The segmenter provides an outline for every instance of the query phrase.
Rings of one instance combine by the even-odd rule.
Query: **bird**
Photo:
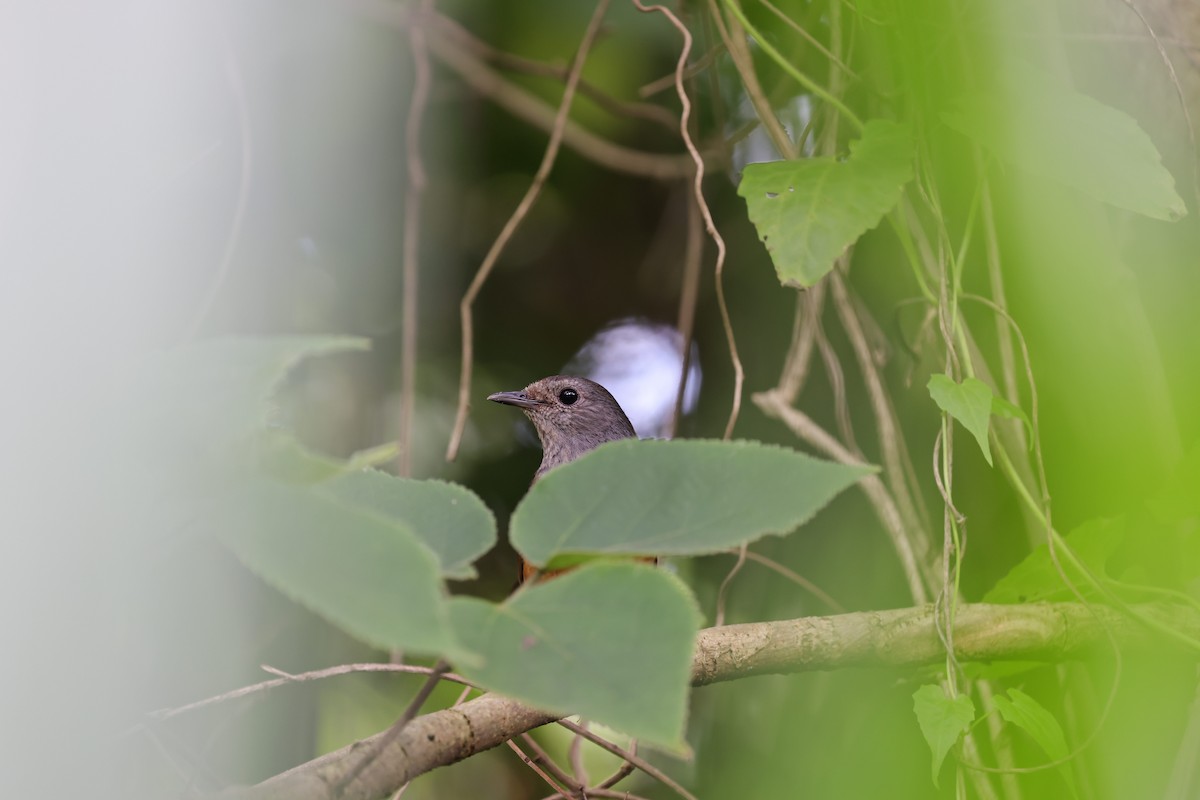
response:
[[[533,478],[533,484],[551,470],[576,459],[606,442],[636,438],[636,432],[616,399],[600,384],[582,377],[554,375],[536,381],[519,391],[498,392],[487,396],[489,401],[516,407],[522,410],[535,427],[543,450],[543,459]],[[537,567],[521,558],[518,582],[522,583],[539,574]],[[562,570],[541,576],[547,577]]]

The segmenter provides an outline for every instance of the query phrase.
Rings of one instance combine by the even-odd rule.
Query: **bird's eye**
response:
[[[578,400],[579,396],[575,389],[567,388],[561,391],[558,395],[559,400],[565,405],[572,405]]]

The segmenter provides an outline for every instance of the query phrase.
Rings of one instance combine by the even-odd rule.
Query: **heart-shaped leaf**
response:
[[[915,712],[922,733],[932,751],[932,777],[936,787],[941,766],[949,750],[968,729],[975,716],[975,710],[971,699],[963,694],[950,699],[939,685],[923,685],[913,695]]]
[[[580,715],[677,752],[685,749],[683,734],[692,655],[700,615],[688,590],[674,576],[640,563],[595,562],[547,581],[527,586],[499,605],[469,598],[456,598],[452,604],[453,619],[460,638],[483,658],[477,665],[460,667],[466,676],[492,689],[549,711]]]

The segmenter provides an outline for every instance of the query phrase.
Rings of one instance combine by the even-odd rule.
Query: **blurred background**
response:
[[[664,18],[615,1],[586,64],[568,138],[536,203],[496,263],[475,304],[472,403],[458,457],[447,462],[461,363],[459,301],[538,169],[569,65],[594,6],[545,0],[436,3],[423,19],[431,77],[420,129],[421,194],[414,284],[403,274],[414,58],[409,31],[417,4],[337,0],[161,3],[124,0],[100,5],[5,3],[0,24],[0,280],[4,521],[0,729],[18,793],[173,797],[261,779],[389,725],[419,683],[394,676],[351,676],[299,686],[157,722],[145,716],[265,679],[261,664],[289,672],[384,658],[264,586],[210,538],[174,531],[130,532],[121,506],[163,499],[112,496],[106,478],[123,469],[168,470],[106,436],[115,410],[139,412],[126,377],[145,356],[208,336],[339,333],[368,337],[371,351],[308,362],[288,379],[288,420],[311,446],[337,457],[399,438],[409,412],[408,475],[458,481],[479,493],[504,527],[541,458],[534,438],[512,412],[482,399],[571,367],[608,384],[647,436],[669,436],[684,352],[690,369],[676,436],[720,438],[731,410],[735,378],[715,293],[713,243],[689,225],[688,168],[670,75],[682,40]],[[1200,236],[1195,142],[1180,101],[1200,118],[1200,11],[1185,0],[1057,2],[746,0],[743,11],[780,53],[862,115],[913,121],[925,170],[912,198],[935,196],[949,239],[931,250],[964,249],[963,290],[998,298],[987,268],[985,216],[995,225],[1004,297],[1029,346],[1055,523],[1062,532],[1095,518],[1140,514],[1200,435]],[[953,797],[955,780],[934,788],[910,695],[930,674],[848,671],[740,681],[695,691],[690,726],[693,761],[651,758],[705,797]],[[1169,223],[1106,207],[1037,175],[990,161],[983,171],[966,139],[940,122],[951,102],[1016,54],[1136,119],[1161,154],[1190,215]],[[676,6],[696,38],[687,86],[696,104],[691,130],[708,162],[705,195],[728,249],[723,286],[746,382],[734,436],[812,450],[751,400],[779,383],[805,295],[781,284],[735,190],[747,162],[778,159],[721,38],[713,3]],[[1015,681],[1059,714],[1073,743],[1091,742],[1072,765],[1082,797],[1160,797],[1194,773],[1195,664],[1176,655],[1127,653],[1118,675],[1110,652],[1087,663],[1028,671]],[[929,466],[940,421],[924,383],[945,365],[896,232],[885,223],[862,238],[842,272],[906,444],[937,560],[942,510]],[[905,576],[870,504],[851,490],[793,536],[763,540],[753,550],[815,582],[846,611],[913,605]],[[975,602],[1040,540],[1011,488],[962,431],[956,439],[955,500],[970,526],[960,591]],[[824,310],[820,348],[797,405],[879,464],[880,431],[852,344],[833,308]],[[769,102],[801,154],[845,154],[854,132],[754,46],[747,50]],[[503,747],[417,780],[405,796],[527,798],[551,793]],[[753,561],[728,584],[725,622],[779,619],[838,610]],[[673,563],[714,622],[719,587],[737,558],[729,554]],[[480,577],[450,590],[498,599],[512,588],[516,556],[503,544],[477,564]],[[1195,593],[1194,549],[1147,556],[1146,581]],[[1058,770],[995,780],[1002,797],[1066,797]],[[999,377],[1003,339],[986,307],[963,306],[980,352]],[[1013,741],[1018,766],[1047,761],[1029,741]],[[640,775],[621,785],[648,798],[670,794]],[[1018,349],[1014,399],[1032,408]],[[415,353],[412,386],[404,387],[405,324]],[[689,298],[688,247],[704,256]],[[991,208],[977,212],[983,174]],[[1139,561],[1134,538],[1121,557]]]

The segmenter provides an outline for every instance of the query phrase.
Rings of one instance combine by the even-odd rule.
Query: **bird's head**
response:
[[[501,392],[489,395],[490,401],[519,407],[535,426],[544,451],[542,466],[538,474],[575,458],[605,442],[634,437],[634,429],[618,403],[606,389],[598,383],[579,377],[557,375],[538,380],[520,391]]]

